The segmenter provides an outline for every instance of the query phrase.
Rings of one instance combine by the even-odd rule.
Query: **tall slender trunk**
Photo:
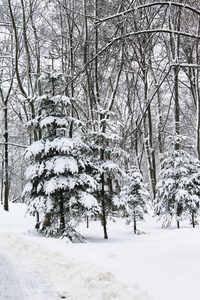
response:
[[[99,30],[97,25],[95,28],[95,43],[94,48],[95,62],[94,60],[95,68],[95,91],[96,103],[100,103],[100,95],[99,90],[98,73],[98,59],[97,52],[98,54],[99,34]],[[95,4],[94,15],[97,20],[98,17],[98,0],[95,0]]]
[[[1,181],[1,205],[3,205],[3,204],[4,200],[3,202],[4,188],[4,160],[2,157],[2,166]]]
[[[74,75],[74,50],[73,39],[74,21],[73,10],[74,12],[74,0],[70,0],[72,1],[68,1],[69,8],[71,12],[70,15],[68,13],[68,19],[67,17],[68,22],[69,40],[69,46],[68,44],[69,50],[69,61],[70,75],[72,79]],[[74,84],[73,79],[70,84],[70,97],[74,98]],[[73,133],[73,129],[74,125],[73,121],[71,121],[69,133],[69,135],[72,139]],[[74,113],[74,108],[72,104],[71,115],[73,119]]]
[[[197,68],[196,73],[196,85],[195,83],[196,87],[196,105],[197,109],[196,116],[196,146],[198,157],[200,160],[200,100],[199,83],[199,71]]]
[[[149,138],[149,142],[151,157],[150,174],[152,182],[153,195],[155,199],[156,189],[156,165],[155,154],[155,150],[153,146],[153,137],[152,122],[151,111],[151,107],[149,104],[148,111],[148,118]]]
[[[102,213],[102,223],[104,234],[104,239],[108,239],[107,228],[106,214],[105,201],[105,181],[104,174],[102,174],[101,177],[101,197]]]
[[[12,25],[14,33],[15,43],[15,71],[18,84],[20,90],[22,94],[25,98],[27,98],[27,94],[24,89],[21,79],[19,71],[19,62],[18,58],[20,45],[19,46],[19,41],[18,37],[17,28],[15,21],[15,20],[12,9],[12,5],[10,0],[8,0],[8,6],[10,14]]]
[[[148,115],[144,117],[144,123],[143,121],[144,126],[145,138],[145,147],[147,158],[147,162],[148,164],[151,187],[153,199],[155,198],[156,190],[156,169],[155,156],[155,152],[153,148],[153,138],[152,127],[151,110],[150,103],[148,106],[147,114]],[[145,67],[143,72],[144,76],[144,106],[147,105],[148,101],[148,89],[147,72]]]
[[[4,210],[8,211],[9,209],[9,198],[8,200],[9,194],[9,166],[8,149],[8,107],[7,98],[4,102],[4,135],[3,133],[4,139],[4,164],[5,170],[4,187]]]
[[[173,32],[173,30],[181,31],[181,16],[182,12],[180,7],[178,13],[176,17],[176,20],[173,21],[170,13],[169,22],[169,27],[172,31],[172,33],[170,36],[170,43],[172,58],[175,63],[175,66],[173,67],[174,77],[174,116],[175,136],[180,135],[180,116],[179,95],[179,68],[180,70],[179,63],[180,43],[180,37],[178,34],[177,38]],[[181,145],[177,142],[175,142],[175,150],[179,150]],[[182,2],[182,0],[179,1]]]
[[[101,206],[102,212],[102,224],[104,232],[104,239],[108,239],[107,228],[106,213],[105,196],[105,176],[103,172],[101,175],[101,204],[102,208]],[[104,161],[105,157],[104,158],[105,152],[104,154],[104,149],[101,149],[100,157],[101,161]],[[105,133],[105,127],[103,126],[104,127],[102,131]]]
[[[180,7],[176,16],[177,17],[175,17],[170,10],[169,21],[169,28],[172,30],[172,34],[170,34],[170,42],[171,52],[172,58],[175,64],[173,68],[174,82],[174,88],[173,93],[174,99],[174,130],[175,138],[180,135],[180,115],[179,94],[179,71],[180,67],[179,65],[180,43],[180,36],[175,36],[174,32],[173,31],[180,31],[181,29],[181,16],[182,12]],[[176,213],[178,217],[181,217],[182,212],[182,208],[178,205],[177,207],[177,211]],[[174,150],[179,150],[180,148],[180,144],[176,139],[175,141]],[[177,222],[177,228],[180,228],[180,223],[178,219]],[[179,1],[182,2],[182,0]]]
[[[33,4],[32,0],[29,0],[30,14],[30,18],[31,24],[33,31],[35,39],[35,50],[36,54],[37,68],[36,72],[38,80],[36,82],[38,94],[40,97],[42,94],[41,83],[39,79],[39,78],[41,74],[41,66],[40,49],[40,44],[38,35],[37,31],[33,18]]]
[[[94,114],[95,100],[94,90],[93,88],[91,76],[90,66],[88,66],[89,56],[89,29],[87,13],[87,0],[83,0],[83,12],[85,16],[84,21],[84,52],[83,61],[85,66],[86,64],[86,83],[87,81],[86,87],[87,93],[87,97],[89,112],[89,120],[90,118],[93,122],[94,120]],[[92,127],[96,127],[95,126],[92,121]]]
[[[175,66],[174,69],[174,101],[175,105],[174,109],[175,123],[175,133],[176,135],[180,135],[180,115],[179,98],[179,81],[178,77],[179,71],[179,66]],[[179,143],[175,143],[175,150],[179,150],[180,149],[180,145]]]
[[[199,68],[196,68],[195,73],[194,71],[195,77],[195,86],[196,104],[197,109],[196,124],[196,147],[199,160],[200,158],[200,97],[199,80]],[[199,41],[196,41],[196,63],[198,66],[199,62]],[[199,22],[198,29],[198,34],[200,31],[200,20]]]
[[[157,78],[152,66],[152,62],[150,58],[150,64],[151,72],[154,80],[155,86],[156,91],[157,89],[156,97],[157,95],[157,104],[158,122],[157,126],[158,136],[158,142],[159,154],[162,154],[163,152],[163,147],[162,130],[163,124],[162,115],[161,102],[161,98],[160,89],[156,87],[158,87],[158,83]]]
[[[3,187],[4,193],[3,202],[4,210],[8,211],[9,209],[9,198],[8,200],[9,194],[9,161],[8,142],[9,137],[8,134],[8,102],[12,88],[13,83],[13,79],[12,78],[9,89],[5,98],[1,86],[0,89],[0,94],[4,108],[4,131],[3,135],[4,139],[4,156],[3,160],[4,164],[4,182]]]
[[[22,13],[23,29],[23,34],[24,44],[26,55],[27,65],[27,69],[28,87],[28,94],[31,96],[33,96],[33,91],[32,78],[31,61],[31,57],[28,44],[27,30],[26,27],[26,18],[24,4],[24,0],[21,0]]]

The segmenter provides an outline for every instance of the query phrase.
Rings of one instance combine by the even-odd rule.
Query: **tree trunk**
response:
[[[180,135],[180,119],[179,114],[180,116],[179,98],[178,76],[179,70],[179,66],[175,66],[177,67],[174,67],[174,95],[175,111],[174,110],[175,118],[175,132],[176,136],[179,135]],[[180,144],[176,142],[175,145],[175,150],[179,150],[180,148]]]
[[[33,94],[32,78],[31,61],[31,57],[29,49],[28,42],[27,32],[26,25],[27,23],[25,13],[24,0],[21,0],[22,13],[22,17],[23,35],[24,46],[26,54],[27,66],[28,85],[28,93],[32,98]]]
[[[8,171],[9,166],[8,149],[8,105],[7,100],[5,100],[4,103],[4,140],[5,144],[4,145],[4,162],[5,170],[4,187],[4,210],[8,211],[9,209],[9,198],[8,200],[9,194],[9,169]]]
[[[62,233],[63,233],[66,227],[65,220],[65,214],[64,209],[63,196],[61,195],[59,200],[60,212],[60,229]]]
[[[95,58],[94,62],[95,78],[95,95],[96,99],[95,103],[100,103],[99,83],[98,78],[98,57],[97,55],[98,51],[99,37],[98,26],[95,26],[95,39],[94,52]],[[95,18],[99,19],[98,18],[98,0],[95,0],[94,14]]]
[[[134,234],[138,233],[137,232],[137,225],[136,218],[134,218],[133,222],[134,220]]]
[[[43,221],[43,226],[42,230],[47,229],[45,228],[50,227],[51,223],[51,213],[46,213],[44,223]]]
[[[200,160],[200,97],[199,80],[199,68],[196,68],[195,73],[194,71],[195,77],[195,90],[194,94],[196,95],[196,99],[197,115],[196,120],[197,118],[196,125],[196,145],[198,157]],[[199,41],[197,41],[196,44],[196,63],[198,66],[199,62]],[[200,30],[200,28],[198,28],[198,33]]]
[[[156,191],[156,171],[155,156],[155,152],[153,148],[153,143],[152,138],[153,140],[152,128],[151,109],[150,105],[149,103],[147,112],[147,116],[144,116],[144,123],[143,121],[144,126],[145,140],[145,147],[147,158],[148,167],[152,193],[153,199],[155,199]],[[148,85],[146,67],[145,67],[143,71],[144,76],[144,105],[147,105],[148,101]]]
[[[2,157],[2,166],[1,181],[1,205],[3,205],[3,204],[4,200],[3,202],[4,188],[4,160]]]
[[[19,71],[19,52],[19,48],[20,48],[18,36],[17,31],[17,27],[15,21],[15,20],[12,9],[11,1],[9,0],[8,0],[8,4],[11,20],[13,28],[15,41],[15,71],[18,84],[20,90],[22,94],[26,99],[27,97],[27,95],[23,87]]]
[[[179,63],[180,43],[180,36],[175,37],[174,33],[173,32],[170,36],[170,42],[172,57],[176,65],[173,67],[174,75],[174,112],[175,132],[175,136],[179,136],[180,134],[180,117],[179,96],[179,68],[180,70]],[[171,15],[170,11],[169,27],[172,31],[175,30],[180,31],[181,27],[181,16],[182,12],[180,7],[178,13],[176,17],[176,21],[172,21]],[[179,142],[175,142],[175,150],[179,150],[180,146]]]
[[[181,221],[177,220],[177,226],[178,230],[180,227],[180,222]]]
[[[33,16],[33,4],[32,0],[29,0],[30,13],[30,17],[31,25],[32,26],[35,39],[35,47],[36,55],[37,65],[37,69],[36,74],[37,72],[37,77],[39,78],[41,74],[41,68],[40,63],[41,65],[40,52],[40,44],[38,36],[36,27],[34,23]],[[38,92],[38,95],[42,96],[41,84],[40,80],[37,80],[36,83],[37,88]]]
[[[194,229],[195,227],[195,217],[193,212],[192,214],[192,225]]]
[[[39,229],[40,225],[40,222],[39,213],[40,212],[36,211],[36,223],[35,228],[38,229]]]
[[[108,239],[107,228],[106,216],[105,205],[105,187],[104,189],[105,181],[104,174],[102,174],[101,177],[101,183],[102,187],[101,189],[101,193],[102,201],[101,199],[102,211],[102,223],[104,234],[104,239]]]
[[[89,228],[89,217],[87,215],[86,220],[87,224],[87,228]]]
[[[90,68],[88,65],[88,61],[90,60],[90,50],[89,45],[90,47],[89,36],[88,27],[87,8],[87,1],[85,0],[83,0],[83,12],[85,16],[84,19],[84,55],[83,60],[84,64],[86,67],[86,82],[87,80],[86,88],[87,98],[88,104],[87,104],[89,112],[89,117],[93,122],[94,120],[94,109],[97,109],[96,100],[94,92],[93,81],[91,77],[91,73]],[[95,127],[95,123],[94,125],[92,121],[92,126],[94,130]]]
[[[163,152],[163,140],[162,136],[163,124],[162,116],[161,101],[161,96],[160,89],[158,87],[158,83],[157,78],[152,66],[152,62],[150,58],[150,66],[152,75],[154,80],[155,86],[155,90],[157,90],[156,94],[157,96],[157,104],[158,122],[157,126],[158,136],[158,140],[159,154],[162,154]]]

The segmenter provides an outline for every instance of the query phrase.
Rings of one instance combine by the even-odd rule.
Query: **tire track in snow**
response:
[[[42,274],[45,274],[52,283],[60,296],[60,298],[64,298],[67,300],[139,300],[148,300],[152,299],[147,294],[137,290],[135,287],[129,287],[121,283],[116,281],[114,275],[109,272],[102,272],[96,267],[90,264],[84,264],[75,260],[73,261],[68,260],[59,252],[52,251],[27,237],[10,232],[6,233],[2,232],[0,234],[0,241],[7,247],[16,253],[18,257],[23,257],[29,260],[37,269],[41,270]],[[46,299],[51,300],[51,297]],[[36,299],[40,300],[44,299]]]
[[[0,248],[0,300],[56,300],[61,299],[58,294],[39,271],[37,271],[31,266],[26,264],[13,254],[1,247]]]

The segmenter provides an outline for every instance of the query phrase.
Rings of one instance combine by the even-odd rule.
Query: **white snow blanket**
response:
[[[124,220],[119,220],[115,223],[109,221],[108,226],[109,240],[104,240],[101,225],[97,222],[91,222],[88,230],[85,223],[80,225],[80,232],[87,237],[88,242],[83,244],[73,244],[63,240],[42,237],[34,228],[35,221],[33,217],[25,216],[26,207],[22,204],[12,204],[9,213],[0,208],[0,243],[24,259],[28,264],[32,264],[46,275],[59,294],[73,300],[151,300],[179,300],[198,299],[200,295],[200,248],[199,227],[194,229],[186,223],[179,231],[174,225],[169,229],[161,229],[161,225],[149,216],[145,222],[139,224],[139,228],[147,234],[134,235],[132,231],[132,225],[126,226]]]

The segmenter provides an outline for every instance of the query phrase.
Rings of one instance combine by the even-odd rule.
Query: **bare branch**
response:
[[[144,117],[146,114],[149,106],[153,100],[155,96],[157,93],[157,92],[165,80],[166,78],[169,74],[171,70],[171,66],[169,66],[169,69],[159,84],[154,92],[152,96],[149,100],[146,106],[140,119],[138,123],[137,124],[137,128],[133,129],[136,130],[140,127],[140,126]]]
[[[187,9],[197,14],[198,15],[200,15],[200,11],[197,9],[188,5],[182,3],[170,2],[172,1],[165,2],[159,1],[157,2],[149,3],[139,6],[135,7],[130,9],[116,14],[99,20],[96,24],[97,25],[99,25],[104,22],[108,20],[110,20],[118,17],[123,16],[129,13],[134,12],[141,9],[150,7],[159,5],[162,6],[175,6]]]
[[[114,41],[119,40],[123,38],[126,38],[130,36],[143,34],[148,33],[166,33],[178,35],[180,36],[180,35],[188,37],[194,38],[199,40],[200,38],[200,36],[193,34],[188,33],[180,31],[167,29],[160,28],[156,29],[142,30],[141,31],[131,32],[125,35],[120,37],[116,37]]]
[[[29,146],[22,145],[20,144],[10,143],[0,142],[0,145],[4,145],[3,146],[6,144],[7,145],[23,148],[25,149]]]
[[[131,32],[127,34],[118,36],[114,38],[105,46],[95,55],[86,63],[82,70],[77,73],[72,79],[68,81],[68,85],[69,84],[73,81],[81,74],[85,72],[88,66],[89,65],[99,56],[112,46],[114,43],[125,38],[127,38],[131,36],[144,34],[146,33],[150,33],[154,34],[159,33],[163,33],[179,35],[197,39],[198,40],[200,40],[200,36],[194,35],[195,34],[190,34],[185,32],[172,30],[168,29],[158,28],[158,29],[140,30],[142,31]]]

